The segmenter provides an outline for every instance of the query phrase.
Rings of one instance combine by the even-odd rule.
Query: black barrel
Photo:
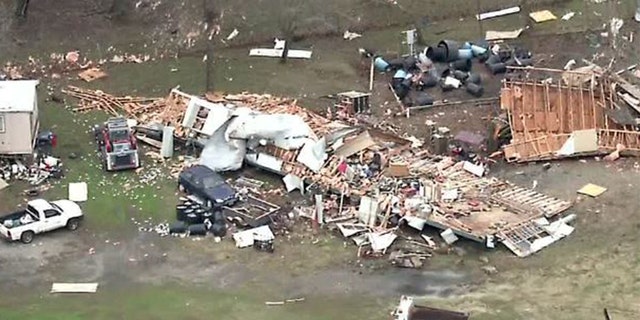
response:
[[[450,66],[451,69],[463,71],[468,72],[472,69],[472,63],[471,59],[460,59],[462,60],[457,60],[451,63]]]
[[[225,236],[227,232],[227,228],[226,223],[222,222],[215,222],[211,227],[210,231],[214,236],[219,237],[223,237]]]
[[[482,80],[480,74],[474,73],[469,73],[467,78],[466,81],[468,83],[480,84]]]
[[[186,213],[185,212],[188,208],[188,207],[183,205],[179,205],[177,206],[176,207],[176,220],[181,221],[185,221],[186,217]]]
[[[480,97],[483,95],[484,91],[483,87],[477,84],[473,83],[467,83],[466,87],[466,91],[475,97]]]
[[[220,222],[224,222],[225,220],[225,216],[222,210],[215,210],[213,213],[213,218],[212,222],[216,223]]]
[[[518,61],[518,65],[523,67],[532,66],[533,64],[533,59],[529,58],[527,59],[519,59]]]
[[[185,222],[189,224],[200,224],[205,220],[203,220],[201,215],[198,215],[194,213],[191,213],[186,215],[186,220]]]
[[[428,94],[424,92],[421,92],[417,94],[414,101],[414,105],[418,106],[422,106],[431,105],[434,103],[434,99]]]
[[[490,55],[486,60],[485,62],[487,65],[494,64],[502,62],[501,58],[497,55]]]
[[[403,58],[397,58],[388,61],[389,66],[388,68],[395,70],[403,68],[405,61]]]
[[[441,82],[441,85],[440,85],[443,92],[448,92],[453,90],[457,88],[456,87],[451,85],[446,84],[443,82]]]
[[[438,44],[438,48],[439,47],[445,48],[445,61],[443,62],[450,62],[454,61],[458,59],[458,51],[460,48],[459,44],[455,41],[451,40],[443,40]]]
[[[446,56],[446,52],[447,54],[446,48],[437,46],[435,47],[431,46],[427,48],[426,52],[426,56],[431,60],[434,62],[445,62]]]
[[[507,65],[504,63],[497,63],[493,64],[488,64],[487,66],[490,72],[495,75],[496,74],[505,73],[507,69]]]
[[[180,221],[178,222],[172,223],[169,227],[169,233],[172,234],[179,234],[186,233],[187,229],[187,225],[184,222]]]
[[[453,74],[454,78],[459,79],[457,80],[465,81],[468,77],[469,76],[468,72],[463,71],[459,70],[455,70]]]
[[[206,227],[204,224],[200,223],[201,224],[195,224],[191,225],[188,227],[189,235],[196,236],[202,236],[206,235],[207,231]]]
[[[430,88],[435,86],[438,84],[438,80],[436,76],[435,76],[430,73],[425,73],[421,76],[420,83],[423,88]]]

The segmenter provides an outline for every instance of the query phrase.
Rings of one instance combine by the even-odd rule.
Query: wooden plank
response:
[[[98,283],[52,283],[51,293],[95,293],[98,287]]]

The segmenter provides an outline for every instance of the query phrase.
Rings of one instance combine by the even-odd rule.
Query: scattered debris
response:
[[[236,247],[241,248],[249,247],[253,246],[256,241],[267,241],[265,242],[274,241],[275,237],[269,227],[267,225],[239,232],[233,234],[233,238],[236,243]]]
[[[399,304],[393,312],[392,315],[394,320],[426,320],[430,319],[463,320],[468,320],[470,316],[466,313],[457,312],[441,309],[439,309],[415,305],[412,297],[402,296]]]
[[[52,283],[51,293],[96,293],[98,287],[98,283]]]
[[[485,40],[490,41],[500,40],[515,39],[519,37],[522,33],[525,30],[521,28],[513,31],[486,31]]]
[[[234,30],[226,37],[226,41],[229,41],[233,39],[239,35],[239,31],[238,30],[234,28]]]
[[[594,197],[594,198],[599,196],[604,193],[608,189],[594,184],[589,183],[577,191],[580,194],[588,195],[589,196]]]
[[[571,12],[564,14],[561,18],[562,20],[567,21],[571,19],[573,16],[574,18],[575,12]]]
[[[305,298],[297,298],[293,299],[289,299],[278,301],[269,301],[265,302],[265,305],[270,306],[281,306],[290,303],[304,302],[305,300]]]
[[[514,7],[508,8],[496,11],[489,12],[478,14],[476,16],[477,20],[484,20],[493,18],[512,14],[519,13],[521,9],[520,9],[519,5]]]
[[[354,32],[349,32],[351,31],[346,30],[343,35],[343,39],[348,40],[348,41],[356,39],[362,37],[362,35]]]
[[[528,15],[537,23],[539,23],[549,21],[556,20],[557,18],[553,13],[548,10],[541,10],[543,11],[532,12]]]
[[[109,75],[107,73],[98,68],[90,68],[85,70],[78,74],[78,77],[83,80],[87,82],[91,82],[100,79],[105,78]]]
[[[271,57],[282,58],[286,51],[286,58],[306,59],[310,59],[312,55],[312,51],[302,50],[292,50],[287,48],[286,40],[275,39],[275,44],[274,48],[270,49],[251,49],[249,54],[250,56]]]

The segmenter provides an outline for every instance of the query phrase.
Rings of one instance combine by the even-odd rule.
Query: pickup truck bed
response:
[[[20,218],[24,216],[24,214],[28,212],[25,210],[20,210],[4,216],[0,217],[0,223],[2,223],[7,229],[11,229],[15,227],[20,226],[20,221],[19,223]],[[36,221],[38,220],[38,217],[34,217],[32,214],[32,218]]]

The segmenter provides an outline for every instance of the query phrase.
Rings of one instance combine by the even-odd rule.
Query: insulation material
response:
[[[246,140],[234,139],[227,141],[225,138],[228,123],[221,127],[211,135],[209,139],[205,144],[200,156],[200,164],[206,166],[211,169],[218,172],[227,171],[233,171],[241,169],[246,152]]]
[[[559,155],[563,155],[567,156],[575,154],[590,152],[594,152],[598,151],[598,138],[596,129],[589,129],[587,130],[582,130],[574,131],[571,135],[566,141],[557,153]]]
[[[240,139],[249,139],[258,138],[273,141],[274,145],[280,148],[288,150],[300,149],[309,139],[316,139],[315,135],[307,123],[300,117],[296,115],[282,114],[248,114],[233,119],[230,123],[226,133],[227,139],[233,138]]]
[[[288,192],[292,192],[296,189],[300,189],[301,193],[304,191],[304,184],[303,180],[299,177],[292,174],[288,174],[282,179]]]
[[[310,139],[309,138],[300,151],[296,161],[304,165],[313,171],[318,172],[323,166],[327,157],[326,151],[326,143],[324,137],[317,142]]]

